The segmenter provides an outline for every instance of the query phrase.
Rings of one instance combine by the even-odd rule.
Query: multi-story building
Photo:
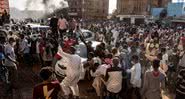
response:
[[[117,9],[119,14],[122,15],[139,15],[146,14],[147,8],[147,0],[117,0]]]
[[[168,2],[172,0],[118,0],[117,3],[118,1],[117,5],[118,11],[119,14],[128,15],[146,15],[150,14],[150,12],[151,8],[155,7],[156,9],[156,7],[160,8],[163,7],[167,7]]]
[[[69,9],[69,15],[72,16],[85,19],[100,19],[107,18],[108,14],[109,4],[109,0],[66,0],[68,1]]]
[[[7,0],[0,0],[0,15],[4,13],[5,9],[8,13],[9,11],[9,1]]]
[[[82,4],[83,0],[66,0],[68,1],[69,9],[68,8],[69,14],[68,12],[69,16],[77,17],[81,18],[82,17],[82,13],[83,3]]]
[[[181,2],[176,2],[178,3],[169,3],[167,8],[168,16],[172,16],[172,17],[176,16],[177,17],[184,16],[185,14],[185,3]]]
[[[156,8],[167,7],[168,2],[172,0],[117,0],[117,5],[118,17],[122,19],[126,18],[130,18],[131,22],[130,20],[131,23],[135,23],[135,19],[137,19],[141,21],[145,21],[143,19],[150,15],[151,13],[152,8]]]

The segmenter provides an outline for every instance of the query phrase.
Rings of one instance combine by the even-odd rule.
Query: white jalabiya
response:
[[[67,58],[66,61],[67,65],[66,63],[67,66],[65,67],[67,67],[66,72],[66,76],[61,83],[61,85],[65,95],[69,95],[70,93],[70,87],[73,93],[73,95],[78,96],[79,96],[79,89],[77,83],[78,83],[80,79],[81,67],[80,69],[81,63],[81,58],[79,57],[81,56],[68,54],[64,52],[63,51],[61,47],[59,47],[58,52],[57,54],[61,56],[63,59],[64,57]]]
[[[95,89],[98,97],[99,96],[101,95],[101,88],[104,82],[104,79],[103,81],[102,76],[105,76],[106,74],[107,68],[111,67],[109,66],[111,65],[102,64],[104,65],[100,65],[94,73],[91,71],[91,76],[94,77],[95,77],[93,81],[92,87],[93,86]]]
[[[138,63],[134,65],[133,66],[132,68],[127,70],[127,72],[130,72],[131,74],[131,78],[130,82],[133,86],[134,87],[140,88],[141,86],[141,65],[142,64]]]

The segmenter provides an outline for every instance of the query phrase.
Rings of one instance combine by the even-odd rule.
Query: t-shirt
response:
[[[59,19],[58,21],[58,25],[59,29],[64,30],[62,29],[67,29],[67,25],[65,24],[68,24],[66,20],[67,19]]]
[[[4,52],[5,50],[5,55],[7,55],[10,54],[8,55],[12,58],[10,59],[16,60],[16,57],[13,46],[12,46],[9,44],[8,43],[5,47],[5,48]],[[15,66],[17,65],[13,62],[6,58],[5,61],[5,66]]]
[[[55,81],[51,82],[43,84],[43,83],[38,85],[34,87],[33,94],[33,99],[58,99],[58,94],[61,90],[61,88],[59,82],[60,81]]]
[[[107,83],[106,81],[106,86],[108,91],[114,93],[119,93],[121,91],[122,87],[122,78],[123,80],[122,72],[121,68],[115,67],[111,68],[110,67],[107,71],[107,73],[109,77]]]

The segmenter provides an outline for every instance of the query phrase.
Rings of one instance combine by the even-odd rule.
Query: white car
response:
[[[44,31],[49,29],[51,27],[47,26],[38,24],[31,23],[26,24],[26,27],[30,26],[32,30],[38,30],[36,31],[44,30]]]
[[[84,29],[81,29],[81,30],[83,34],[83,35],[87,41],[93,41],[95,37],[95,35],[92,31]]]
[[[84,62],[86,62],[87,58],[87,49],[84,43],[81,42],[80,44],[76,46],[76,54],[78,54],[81,58],[81,71],[80,80],[83,80],[84,79],[86,70],[85,70],[83,66]],[[58,76],[63,77],[67,74],[66,73],[65,70],[60,67],[61,66],[63,66],[67,68],[66,66],[67,64],[65,60],[65,58],[60,59],[62,60],[58,60],[55,66],[55,71]],[[102,42],[92,41],[92,47],[95,49],[97,45],[98,45]]]
[[[40,35],[42,34],[36,32],[39,31],[45,31],[45,32],[49,30],[49,26],[46,26],[38,24],[29,23],[27,24],[26,25],[27,28],[30,26],[32,30],[32,33],[30,34],[29,35],[31,39],[36,39],[42,36]]]

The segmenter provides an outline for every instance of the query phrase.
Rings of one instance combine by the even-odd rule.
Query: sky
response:
[[[10,4],[10,7],[14,7],[20,9],[20,10],[24,10],[26,5],[26,1],[28,0],[9,0]],[[116,1],[118,0],[109,0],[109,13],[112,13],[116,8]],[[42,8],[43,7],[39,8],[36,10],[41,10]],[[41,0],[36,0],[34,1],[38,2]]]
[[[185,0],[172,0],[172,2],[185,2]]]
[[[26,0],[9,0],[10,6],[11,7],[15,7],[21,10],[25,10],[24,9],[26,5]]]
[[[111,13],[116,9],[117,1],[118,0],[109,0],[109,13]]]
[[[26,5],[26,1],[28,0],[9,0],[10,2],[10,7],[15,7],[21,10],[24,10]],[[112,13],[116,8],[117,0],[109,0],[109,13]],[[185,2],[185,0],[171,0],[174,2]],[[36,10],[39,10],[44,9],[41,7]],[[38,2],[41,0],[36,0],[34,1]]]

